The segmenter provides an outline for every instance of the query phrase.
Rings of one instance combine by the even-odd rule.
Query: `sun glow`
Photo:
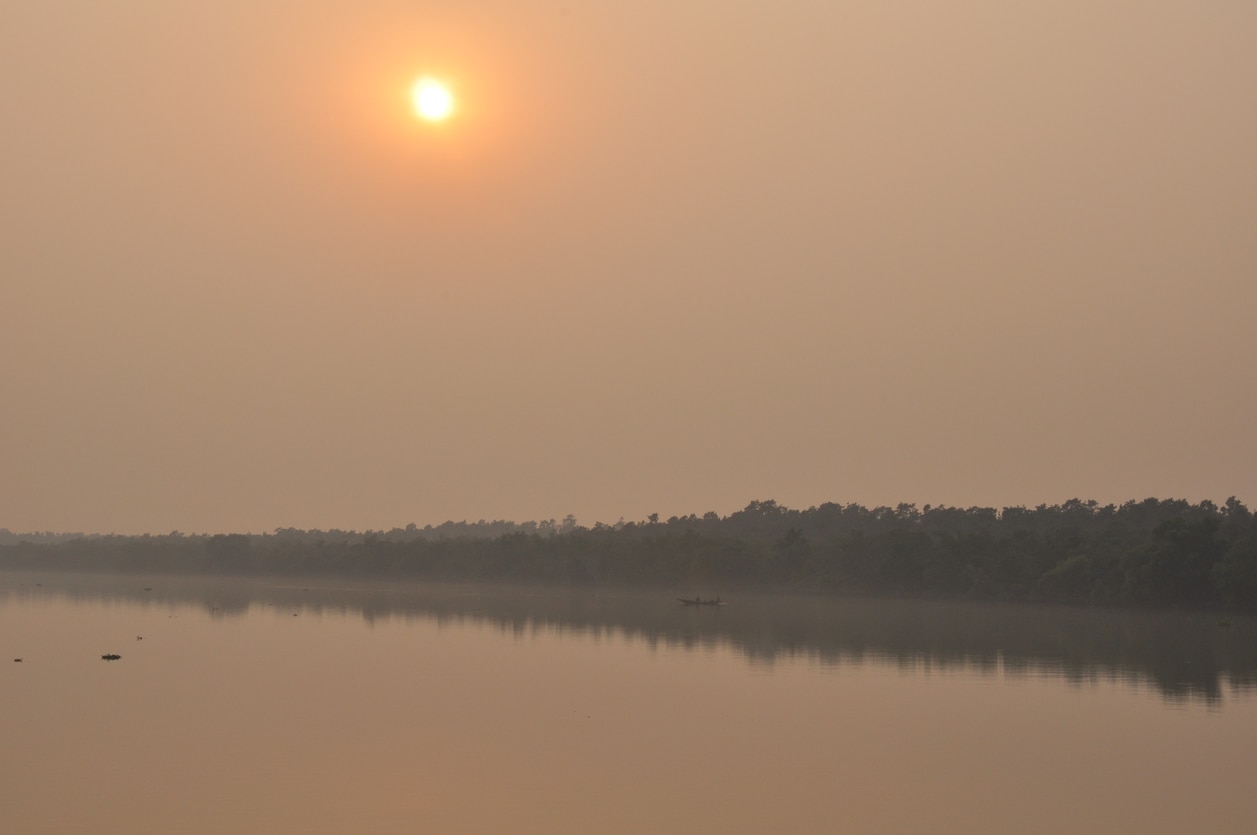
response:
[[[417,115],[424,120],[436,122],[442,121],[450,117],[454,110],[455,103],[453,95],[446,85],[434,79],[425,77],[417,80],[412,88],[411,95],[413,104]]]

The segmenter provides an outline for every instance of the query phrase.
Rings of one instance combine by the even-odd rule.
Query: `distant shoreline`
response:
[[[1234,497],[1223,505],[1152,499],[1115,506],[1077,500],[1034,508],[866,507],[830,504],[799,511],[761,500],[725,517],[710,514],[583,528],[570,517],[562,523],[462,523],[368,532],[278,530],[266,535],[22,536],[4,531],[0,541],[0,569],[264,576],[294,576],[553,584],[651,586],[697,590],[709,594],[737,589],[764,589],[933,598],[1257,610],[1257,518]]]

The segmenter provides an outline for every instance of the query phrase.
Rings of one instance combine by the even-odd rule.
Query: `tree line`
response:
[[[571,515],[561,522],[465,522],[364,532],[279,529],[269,534],[102,536],[0,533],[0,568],[278,575],[285,574],[394,576],[436,580],[661,585],[709,593],[750,588],[791,588],[859,594],[1257,609],[1257,518],[1243,503],[1233,497],[1222,504],[1154,499],[1107,505],[1075,499],[1056,505],[1002,508],[899,505],[894,508],[828,503],[802,510],[758,500],[725,517],[713,513],[581,527]]]

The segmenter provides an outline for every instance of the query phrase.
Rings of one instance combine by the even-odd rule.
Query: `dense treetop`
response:
[[[570,516],[560,522],[458,522],[366,532],[281,529],[265,535],[221,534],[127,536],[0,532],[0,568],[163,571],[198,573],[390,575],[438,579],[534,582],[660,584],[706,591],[751,587],[800,588],[856,594],[883,594],[1257,609],[1257,521],[1245,505],[1233,497],[1223,504],[1152,499],[1110,506],[1074,499],[1062,504],[1003,508],[898,505],[892,508],[827,503],[800,511],[761,500],[723,518],[715,513],[582,527]]]

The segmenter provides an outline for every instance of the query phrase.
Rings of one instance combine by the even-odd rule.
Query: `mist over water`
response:
[[[799,594],[745,594],[717,610],[678,608],[676,597],[664,591],[371,581],[342,582],[323,578],[289,578],[284,580],[10,573],[0,591],[0,601],[51,599],[145,607],[190,606],[217,619],[243,617],[263,609],[360,618],[369,625],[391,620],[483,624],[513,635],[552,634],[577,638],[606,637],[684,649],[723,649],[760,666],[799,660],[832,667],[879,663],[938,670],[959,669],[969,674],[1056,677],[1072,683],[1118,680],[1158,692],[1168,700],[1219,704],[1225,691],[1241,695],[1257,687],[1257,619],[1250,615],[1061,606],[854,598]]]
[[[24,661],[0,667],[6,752],[0,763],[14,831],[207,832],[697,832],[1086,832],[1244,832],[1257,810],[1246,783],[1257,762],[1245,734],[1256,719],[1252,619],[1215,620],[1184,614],[788,597],[735,599],[719,609],[684,608],[668,593],[540,589],[240,582],[0,574],[0,647]]]

